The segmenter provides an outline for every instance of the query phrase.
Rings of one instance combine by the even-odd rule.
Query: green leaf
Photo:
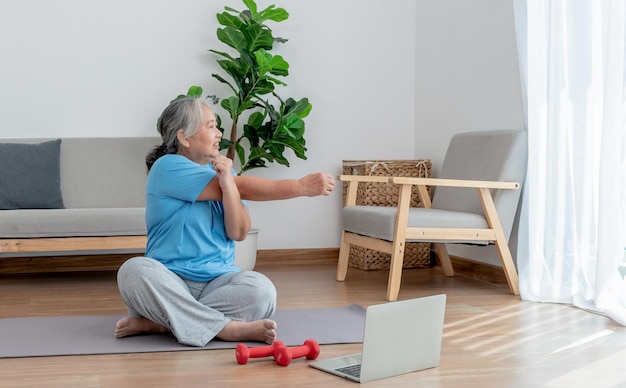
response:
[[[239,13],[239,16],[242,20],[244,24],[249,24],[254,20],[250,11],[248,10],[244,10]]]
[[[257,12],[257,6],[254,0],[243,0],[243,2],[250,11],[254,18],[256,16]]]
[[[266,75],[265,74],[264,79],[270,81],[276,85],[280,85],[284,86],[288,85],[286,83],[276,78]]]
[[[255,51],[262,48],[264,49],[271,50],[273,46],[274,40],[271,31],[267,28],[265,28],[259,24],[255,23],[241,29],[241,31],[247,42],[246,48],[250,51],[254,52]]]
[[[259,168],[267,168],[267,167],[263,161],[259,159],[250,162],[243,166],[241,170],[238,175],[241,175],[247,171],[252,169]]]
[[[279,55],[274,56],[265,50],[264,49],[260,49],[256,51],[255,50],[254,55],[257,63],[259,67],[259,74],[262,75],[269,73],[280,76],[288,76],[289,63],[285,61],[283,57]]]
[[[266,160],[271,163],[276,161],[273,154],[266,152],[266,150],[260,147],[255,147],[250,149],[250,154],[248,158],[248,162],[244,165],[242,165],[242,173],[248,170],[256,168],[263,168],[267,167],[265,161]]]
[[[301,118],[304,118],[308,116],[310,113],[312,109],[312,104],[308,103],[307,102],[306,107],[297,115]],[[308,99],[307,100],[308,102]]]
[[[222,137],[220,141],[220,150],[228,149],[233,142],[232,142],[224,137]]]
[[[228,81],[221,76],[221,75],[214,73],[211,75],[219,81],[226,84],[230,85],[229,81]]]
[[[245,151],[243,147],[237,142],[235,145],[235,150],[238,156],[239,161],[241,166],[244,166],[245,164]]]
[[[290,148],[298,158],[305,160],[307,159],[305,153],[307,151],[306,147],[302,146],[300,143],[295,140],[289,138],[285,138],[285,139],[276,140],[276,142],[283,144],[285,146]]]
[[[223,52],[211,49],[207,50],[209,51],[235,62],[238,60],[234,58],[229,54],[224,52]]]
[[[252,147],[250,151],[249,159],[266,159],[269,161],[273,161],[273,155],[266,153],[264,149],[260,147]]]
[[[233,27],[228,26],[228,27],[217,29],[217,36],[220,41],[237,50],[238,51],[242,51],[247,49],[247,41],[244,36],[242,32]]]
[[[290,130],[290,128],[284,125],[280,125],[276,130],[274,139],[285,139],[289,138],[294,140],[298,140],[295,134]]]
[[[221,132],[224,133],[224,130],[222,126],[222,122],[221,118],[219,114],[215,113],[216,121],[216,125]],[[216,102],[218,101],[214,99],[217,97],[213,96],[207,96],[206,98],[212,102],[214,104],[218,103]]]
[[[258,73],[260,77],[271,71],[272,54],[267,53],[266,49],[259,49],[253,53],[258,67]]]
[[[257,68],[258,66],[254,57],[251,53],[247,51],[242,51],[244,52],[240,52],[241,57],[237,60],[241,63],[246,65],[247,67],[247,76],[250,76],[254,73],[258,73]]]
[[[289,18],[289,13],[285,9],[281,8],[275,8],[274,10],[274,5],[272,5],[260,12],[259,12],[255,19],[261,22],[267,20],[271,20],[276,22],[280,22],[285,20]]]
[[[239,100],[236,96],[232,96],[227,99],[225,99],[221,101],[221,105],[224,109],[230,113],[231,120],[238,116],[239,110]]]
[[[235,88],[226,80],[224,78],[217,74],[213,73],[212,76],[219,81],[229,86],[233,91],[233,92],[237,93]]]
[[[256,105],[257,104],[253,101],[249,99],[248,99],[240,103],[239,112],[240,113],[244,111],[255,107]]]
[[[252,92],[256,95],[262,95],[270,93],[274,91],[274,84],[264,79],[260,79],[254,87]]]
[[[284,123],[284,127],[290,132],[292,136],[296,139],[302,138],[304,134],[305,124],[301,118],[294,114],[290,114],[285,118]]]
[[[233,27],[237,29],[240,29],[243,24],[243,22],[236,16],[230,14],[226,12],[222,12],[224,13],[217,14],[217,19],[219,23],[220,24],[224,26],[229,26]]]
[[[259,139],[258,132],[252,126],[248,125],[244,125],[243,129],[244,135],[248,140],[251,148],[258,147],[260,142],[260,137]]]
[[[255,112],[250,115],[250,116],[248,120],[248,125],[253,128],[256,129],[260,128],[265,118],[264,114],[260,112]]]
[[[307,117],[310,112],[313,106],[309,103],[308,98],[303,98],[296,102],[293,98],[288,98],[285,103],[285,108],[284,110],[285,114],[289,113],[293,113],[298,115],[298,117],[303,118]]]
[[[198,86],[192,86],[188,89],[187,94],[187,96],[191,97],[198,98],[202,96],[203,91],[202,87]]]
[[[270,144],[268,144],[267,148],[270,154],[274,156],[274,161],[280,164],[287,166],[289,166],[289,163],[286,157],[283,155],[285,150],[285,146],[283,144],[272,141]]]
[[[244,63],[239,61],[221,60],[217,60],[218,63],[222,69],[226,71],[234,80],[245,79],[248,73],[250,68]]]
[[[271,73],[275,75],[282,76],[287,76],[288,74],[289,67],[289,63],[285,61],[283,57],[279,55],[278,55],[271,57]]]

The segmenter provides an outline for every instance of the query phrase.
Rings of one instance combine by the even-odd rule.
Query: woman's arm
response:
[[[311,196],[328,195],[333,191],[335,184],[333,177],[329,174],[319,173],[311,173],[297,180],[296,179],[274,180],[249,176],[239,176],[235,177],[236,183],[242,198],[248,200],[258,201],[281,200],[304,196]]]
[[[274,180],[270,179],[248,176],[237,176],[233,177],[242,199],[256,201],[281,200],[304,196],[311,196],[328,195],[335,189],[335,182],[332,175],[318,172],[309,174],[299,179]],[[222,195],[220,187],[216,179],[213,179],[202,192],[197,200],[221,200]]]
[[[224,223],[227,236],[231,239],[236,241],[240,241],[245,239],[251,227],[251,219],[247,209],[242,203],[240,194],[232,174],[232,161],[225,157],[221,158],[217,158],[211,162],[217,174],[216,179],[211,180],[218,182],[224,210]]]

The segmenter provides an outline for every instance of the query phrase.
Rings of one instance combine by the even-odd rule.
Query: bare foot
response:
[[[116,323],[115,334],[117,338],[141,334],[152,333],[163,333],[170,332],[169,329],[145,318],[139,317],[130,317],[128,316],[121,319]]]
[[[226,341],[257,341],[271,344],[275,341],[277,336],[276,334],[277,324],[273,321],[268,319],[249,322],[237,321],[231,321],[217,334],[217,338]]]

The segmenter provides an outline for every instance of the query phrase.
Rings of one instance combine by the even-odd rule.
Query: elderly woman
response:
[[[314,173],[297,180],[272,180],[233,174],[232,160],[219,154],[221,132],[216,125],[216,117],[210,104],[205,99],[183,98],[174,101],[165,109],[157,124],[164,143],[145,157],[149,171],[146,192],[146,215],[148,242],[145,257],[130,258],[118,270],[118,287],[130,314],[116,323],[115,336],[120,337],[153,332],[171,332],[181,344],[204,346],[214,338],[229,341],[259,341],[271,344],[276,338],[277,324],[270,319],[276,308],[276,289],[268,278],[256,271],[242,271],[234,265],[234,240],[246,239],[251,223],[245,200],[275,200],[306,196],[329,195],[336,185],[331,174]]]

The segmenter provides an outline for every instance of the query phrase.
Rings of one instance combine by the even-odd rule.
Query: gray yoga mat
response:
[[[214,340],[204,347],[192,347],[179,344],[173,336],[168,334],[156,334],[135,336],[118,339],[113,336],[114,325],[121,316],[64,316],[62,317],[37,317],[0,319],[0,358],[45,356],[129,353],[222,349],[234,349],[238,343]],[[363,337],[365,314],[365,309],[356,303],[345,307],[310,309],[278,310],[273,318],[278,323],[278,339],[289,346],[302,345],[306,339],[314,339],[320,344],[361,343]],[[249,346],[260,346],[262,343],[248,343]]]

